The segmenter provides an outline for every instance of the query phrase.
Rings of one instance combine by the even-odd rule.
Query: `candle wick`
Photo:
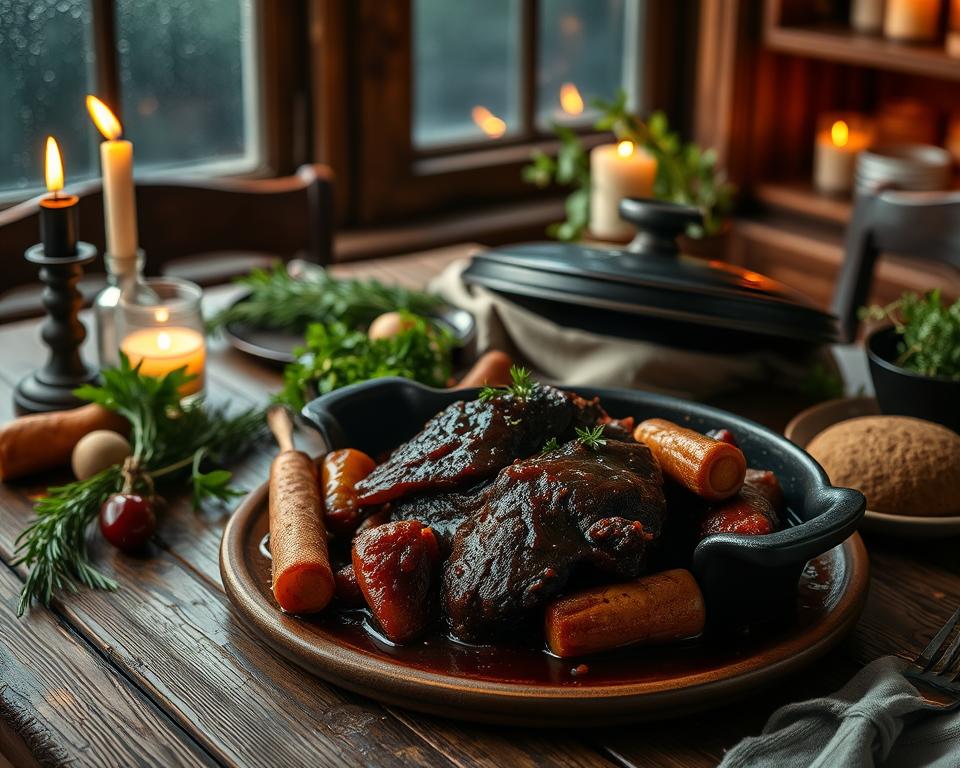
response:
[[[53,190],[53,198],[54,200],[58,200],[59,198],[59,190],[55,190],[57,189]]]

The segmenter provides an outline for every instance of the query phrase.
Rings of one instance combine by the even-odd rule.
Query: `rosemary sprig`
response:
[[[255,327],[303,332],[312,323],[341,323],[351,330],[364,329],[379,315],[392,310],[405,310],[418,315],[428,315],[442,303],[439,298],[420,292],[382,284],[375,280],[337,279],[317,267],[301,277],[292,277],[279,262],[272,270],[257,269],[236,281],[251,290],[246,299],[214,315],[207,323],[211,331],[230,322],[240,322]]]
[[[231,417],[222,409],[212,408],[199,401],[186,406],[180,403],[179,387],[190,380],[183,368],[160,378],[144,376],[122,355],[120,368],[102,371],[103,386],[86,386],[77,391],[80,396],[125,416],[130,421],[133,453],[128,465],[111,467],[88,479],[52,488],[35,506],[37,518],[18,536],[15,565],[25,565],[30,571],[21,593],[18,610],[21,615],[35,600],[47,605],[55,592],[64,589],[75,591],[80,586],[112,590],[117,584],[97,569],[90,560],[86,535],[103,502],[111,495],[120,491],[131,476],[151,494],[154,480],[170,482],[187,476],[194,492],[194,502],[198,505],[208,498],[227,500],[238,492],[229,487],[230,474],[218,468],[204,474],[200,464],[208,460],[220,464],[248,449],[267,432],[262,410],[250,410]]]
[[[539,386],[539,382],[532,379],[531,373],[521,366],[513,365],[510,370],[512,384],[504,388],[500,388],[489,386],[484,386],[478,396],[479,401],[486,402],[505,395],[511,395],[518,399],[525,399],[531,396]]]
[[[607,440],[603,437],[604,433],[604,425],[598,425],[594,427],[587,429],[579,427],[575,428],[577,439],[584,447],[595,451],[606,444]]]

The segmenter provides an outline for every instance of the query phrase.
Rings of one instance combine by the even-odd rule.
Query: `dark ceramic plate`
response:
[[[547,656],[539,648],[468,646],[439,635],[403,649],[387,644],[370,630],[363,612],[329,613],[313,618],[281,614],[270,591],[269,562],[259,547],[268,526],[266,484],[249,495],[226,526],[221,550],[221,572],[226,590],[239,615],[283,655],[322,678],[378,700],[444,716],[517,725],[579,726],[661,718],[718,705],[774,680],[819,658],[854,626],[863,604],[868,580],[867,554],[854,530],[865,508],[862,494],[830,487],[818,465],[803,451],[767,429],[726,412],[665,397],[629,391],[579,389],[584,394],[599,394],[608,411],[617,416],[662,416],[701,429],[726,426],[734,430],[752,465],[777,471],[794,514],[794,526],[767,537],[715,536],[699,545],[693,567],[717,624],[749,614],[780,615],[765,630],[733,639],[716,636],[662,648],[628,650],[618,654],[587,659],[589,674],[572,677],[572,663]],[[375,455],[413,435],[432,414],[464,394],[430,389],[401,379],[384,379],[341,390],[309,404],[304,415],[318,426],[330,448],[357,446]]]
[[[223,329],[224,336],[233,347],[247,354],[279,367],[292,362],[295,358],[293,351],[296,347],[302,346],[304,340],[303,333],[254,327],[240,322],[230,322]],[[463,349],[469,348],[475,336],[475,321],[472,315],[464,310],[448,306],[443,306],[437,310],[433,318],[451,331]],[[241,296],[234,304],[245,301],[248,296]]]

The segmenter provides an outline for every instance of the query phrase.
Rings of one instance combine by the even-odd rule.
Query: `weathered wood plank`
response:
[[[0,645],[0,714],[6,725],[10,760],[20,760],[24,756],[13,751],[16,739],[44,765],[68,764],[76,766],[191,766],[212,765],[214,761],[134,687],[46,609],[38,609],[22,621],[16,615],[16,602],[22,582],[5,566],[0,563],[0,636],[8,640]],[[7,752],[6,745],[0,744],[0,753]]]

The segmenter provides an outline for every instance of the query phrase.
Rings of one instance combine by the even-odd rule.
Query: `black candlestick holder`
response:
[[[45,286],[42,301],[47,313],[47,318],[41,329],[42,339],[51,351],[48,360],[43,367],[20,381],[14,393],[15,408],[18,414],[70,409],[85,404],[72,393],[79,386],[96,381],[98,372],[84,363],[79,349],[86,337],[86,330],[78,316],[83,301],[77,285],[83,273],[83,266],[93,261],[98,253],[91,243],[77,242],[73,254],[55,257],[48,256],[43,244],[34,245],[25,252],[25,259],[40,266],[40,279]]]

